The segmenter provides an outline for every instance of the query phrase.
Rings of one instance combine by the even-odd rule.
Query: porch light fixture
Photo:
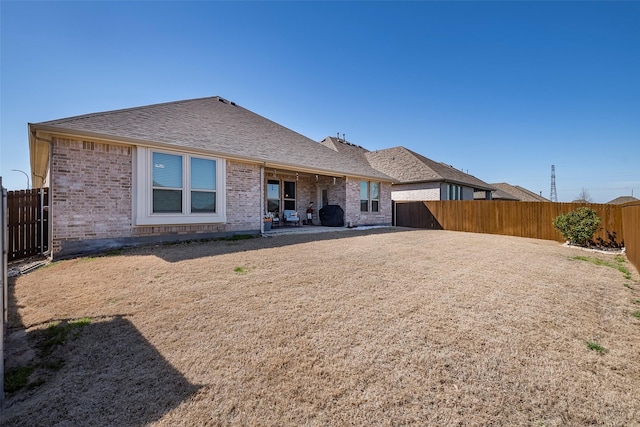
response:
[[[299,175],[296,171],[296,181],[300,180],[299,179]]]
[[[318,176],[316,173],[315,178],[316,182],[318,182]]]
[[[333,183],[335,186],[336,182],[336,177],[333,177]]]
[[[276,177],[277,176],[277,172],[275,168],[273,171],[273,177]]]

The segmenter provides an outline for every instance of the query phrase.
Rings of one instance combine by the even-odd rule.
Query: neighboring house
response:
[[[214,237],[238,233],[260,233],[263,229],[263,217],[267,210],[281,216],[284,210],[296,210],[303,219],[309,203],[314,202],[314,222],[318,223],[318,209],[326,204],[340,205],[344,211],[344,221],[353,225],[392,224],[391,178],[368,164],[338,153],[310,139],[220,97],[209,97],[78,116],[28,125],[32,176],[34,187],[51,187],[49,206],[53,256],[66,256],[118,246],[159,241]]]
[[[492,200],[505,200],[516,201],[539,202],[551,202],[547,199],[518,185],[511,185],[507,183],[491,183],[490,185],[498,189],[492,193]],[[480,193],[475,195],[475,199],[484,199],[484,194]]]
[[[640,199],[638,199],[632,196],[620,196],[606,203],[609,204],[623,204],[631,202],[639,201]]]
[[[486,200],[491,198],[491,193],[495,188],[475,177],[456,169],[449,165],[431,160],[402,146],[387,149],[367,152],[363,154],[372,167],[395,179],[392,189],[391,197],[395,201],[455,200],[474,200],[474,192],[484,192]]]

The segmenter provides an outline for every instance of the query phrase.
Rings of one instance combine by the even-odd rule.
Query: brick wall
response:
[[[52,199],[50,212],[52,224],[52,248],[54,253],[60,251],[61,241],[105,238],[110,237],[123,237],[131,235],[132,215],[131,193],[132,177],[132,157],[133,147],[113,145],[88,141],[77,141],[60,138],[53,138],[53,154],[51,167]]]
[[[90,141],[79,141],[53,137],[53,153],[51,169],[52,199],[50,212],[52,224],[52,250],[55,256],[66,247],[78,252],[86,241],[86,247],[95,247],[98,241],[117,241],[119,245],[130,238],[133,244],[135,239],[157,236],[190,235],[259,230],[262,222],[260,208],[261,191],[259,166],[227,161],[226,166],[226,204],[227,224],[164,225],[135,227],[132,220],[133,210],[132,195],[134,146],[115,145]]]
[[[226,231],[259,230],[261,226],[262,220],[261,204],[262,192],[260,166],[242,163],[227,161],[226,172],[226,212],[227,218]]]
[[[225,192],[227,223],[183,225],[133,226],[133,161],[136,147],[90,141],[80,141],[53,137],[53,153],[51,169],[52,199],[50,212],[52,224],[52,253],[80,251],[85,247],[98,248],[147,241],[151,238],[174,237],[167,240],[174,240],[181,235],[195,236],[205,234],[251,231],[259,230],[262,223],[261,202],[265,196],[264,190],[268,176],[261,183],[261,166],[233,161],[226,161],[226,187]],[[391,224],[391,184],[381,184],[380,212],[360,212],[359,195],[359,180],[327,177],[303,176],[293,173],[282,175],[279,179],[297,182],[296,202],[300,218],[305,219],[307,206],[314,201],[314,221],[318,224],[317,199],[318,187],[328,189],[329,203],[340,205],[345,211],[345,221],[354,225]]]
[[[391,184],[387,183],[381,183],[380,188],[379,212],[360,212],[360,180],[353,178],[348,178],[346,184],[346,189],[345,193],[347,199],[345,213],[345,225],[351,224],[355,226],[362,225],[392,224]]]

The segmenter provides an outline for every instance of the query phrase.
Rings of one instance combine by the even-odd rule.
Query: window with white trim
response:
[[[371,211],[374,212],[378,212],[379,210],[380,188],[380,183],[376,182],[371,182],[370,184],[371,194],[370,192],[371,202]]]
[[[224,177],[225,161],[221,159],[193,154],[154,150],[146,148],[138,148],[136,155],[136,176],[135,199],[136,225],[187,224],[225,222],[224,191]]]
[[[368,212],[369,210],[369,182],[367,181],[361,181],[360,184],[360,211],[363,212]]]
[[[380,183],[376,182],[360,181],[360,212],[379,212],[380,187]]]

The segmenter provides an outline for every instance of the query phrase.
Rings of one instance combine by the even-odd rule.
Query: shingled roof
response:
[[[29,125],[31,130],[53,133],[77,135],[86,138],[96,138],[142,145],[193,150],[217,156],[264,163],[268,166],[328,174],[372,178],[385,181],[393,181],[390,177],[372,167],[349,156],[342,156],[321,144],[223,98],[212,97],[180,101],[84,115],[38,123]]]
[[[640,200],[632,196],[620,196],[606,203],[609,204],[623,204],[631,202],[639,201]]]
[[[356,159],[361,162],[369,164],[365,154],[370,151],[358,145],[349,142],[344,139],[328,136],[319,143],[335,151],[344,156],[347,156]]]
[[[497,189],[498,190],[493,191],[491,195],[491,200],[495,200],[521,201],[516,197],[512,196],[512,195],[501,190]],[[474,194],[474,200],[486,200],[486,191],[476,191]]]
[[[473,176],[456,169],[451,166],[444,163],[437,162],[412,151],[404,147],[399,146],[387,149],[367,152],[365,155],[371,166],[402,183],[441,182],[446,182],[463,185],[474,188],[476,190],[496,190],[491,185]]]
[[[506,183],[492,183],[491,185],[496,188],[502,192],[497,194],[495,192],[492,196],[492,198],[497,200],[500,199],[516,200],[530,202],[548,202],[551,201],[527,189],[517,185],[513,185]],[[505,193],[511,196],[510,198],[504,197],[500,197],[501,193]]]

